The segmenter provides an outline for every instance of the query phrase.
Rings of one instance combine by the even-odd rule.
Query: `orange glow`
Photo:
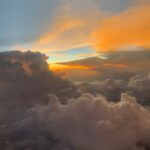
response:
[[[61,51],[76,48],[90,46],[92,45],[91,36],[91,32],[96,26],[100,20],[101,16],[100,12],[96,10],[95,9],[89,12],[82,14],[81,12],[77,12],[79,13],[78,15],[71,11],[70,7],[65,7],[64,9],[59,12],[61,12],[61,16],[60,14],[55,16],[54,20],[51,22],[50,23],[48,28],[39,38],[37,43],[35,43],[35,47],[46,48],[50,49],[52,51]]]
[[[53,31],[50,31],[42,36],[39,40],[39,44],[46,44],[53,41],[53,40],[57,39],[60,35],[66,31],[79,27],[83,25],[83,21],[78,19],[72,18],[71,19],[68,15],[67,17],[65,16],[67,18],[60,18],[57,20],[56,21],[53,26],[51,30]]]
[[[49,65],[50,70],[54,71],[55,72],[61,71],[72,70],[87,70],[91,68],[89,66],[77,65],[66,65],[53,63]]]
[[[93,32],[92,35],[93,40],[96,44],[94,45],[97,50],[103,52],[112,51],[124,48],[127,48],[131,46],[136,46],[140,47],[149,48],[150,46],[150,21],[149,17],[150,13],[150,4],[145,4],[138,6],[129,8],[128,10],[120,14],[119,15],[104,19],[102,22],[101,27]]]
[[[93,70],[92,70],[90,66],[79,65],[75,65],[71,64],[68,65],[64,64],[66,65],[60,64],[50,64],[49,66],[50,70],[51,70],[59,76],[63,77],[61,78],[66,78],[72,80],[76,80],[74,81],[79,80],[79,81],[82,80],[87,80],[96,79],[94,78],[100,75],[100,74],[101,73]]]
[[[124,64],[114,64],[104,63],[106,64],[102,64],[107,67],[111,67],[124,68],[128,67],[128,65]]]

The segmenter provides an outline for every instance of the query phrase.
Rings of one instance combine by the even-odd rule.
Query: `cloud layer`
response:
[[[75,65],[76,66],[81,66],[89,68],[89,71],[94,71],[97,73],[92,75],[91,76],[91,80],[93,77],[95,82],[96,78],[98,80],[104,78],[104,79],[111,78],[121,79],[125,78],[129,78],[136,74],[140,73],[144,73],[149,72],[150,68],[149,64],[150,62],[150,54],[149,50],[145,50],[144,49],[137,51],[138,50],[130,51],[124,51],[113,53],[106,53],[102,55],[100,55],[96,57],[91,57],[68,62],[60,63],[62,65],[68,65],[68,69],[70,66],[71,69],[71,66],[73,71]],[[86,74],[84,72],[82,77],[82,70],[80,70],[80,78],[77,78],[78,82],[80,80],[84,81],[84,78],[86,78]],[[69,73],[69,69],[68,70],[68,75]],[[70,76],[70,78],[74,75]]]
[[[144,105],[150,105],[149,100],[150,98],[148,93],[150,92],[150,88],[149,84],[150,80],[149,76],[150,70],[150,54],[149,50],[143,51],[136,51],[130,52],[128,51],[112,53],[108,53],[104,55],[98,57],[94,57],[73,61],[59,64],[68,66],[64,72],[66,71],[65,77],[77,82],[77,84],[79,87],[79,91],[94,94],[94,95],[101,94],[108,98],[108,100],[115,101],[119,99],[120,99],[121,93],[128,93],[136,97],[138,101]],[[83,67],[79,70],[76,69],[75,66],[81,66]],[[86,66],[86,70],[81,69]]]
[[[83,0],[82,2],[78,0],[54,0],[56,1],[48,0],[29,0],[23,1],[15,0],[12,2],[1,0],[0,3],[0,15],[1,19],[0,30],[1,34],[0,38],[1,50],[14,49],[26,50],[30,49],[34,51],[38,50],[46,53],[50,51],[59,51],[82,47],[91,46],[99,52],[112,51],[116,49],[123,48],[130,48],[133,46],[138,47],[140,46],[145,47],[149,47],[149,6],[149,2],[136,0],[115,0],[111,1],[105,0]]]
[[[150,136],[149,132],[150,118],[150,114],[148,110],[147,110],[137,103],[135,98],[131,97],[126,94],[122,94],[120,102],[116,103],[107,102],[107,100],[101,96],[94,97],[89,94],[83,94],[77,99],[71,99],[66,105],[62,105],[57,97],[51,96],[49,104],[45,107],[36,106],[31,110],[36,113],[37,118],[40,122],[46,121],[49,125],[51,131],[55,138],[61,138],[66,142],[71,144],[75,149],[79,149],[84,150],[84,149],[91,150],[97,150],[101,149],[106,150],[123,150],[132,149],[130,150],[139,149],[146,149],[150,146],[149,144]]]
[[[126,48],[135,47],[133,46],[149,48],[150,46],[150,35],[150,27],[149,29],[150,23],[149,17],[150,11],[150,6],[149,2],[147,3],[146,4],[144,0],[143,4],[140,3],[140,5],[132,7],[128,7],[130,8],[124,12],[119,14],[115,16],[110,17],[103,20],[102,21],[99,30],[95,30],[92,35],[93,37],[93,41],[97,44],[95,44],[97,51],[102,52],[113,51]]]
[[[61,78],[49,70],[49,67],[46,61],[47,57],[40,53],[27,52],[25,53],[14,51],[12,52],[8,52],[0,53],[0,66],[1,70],[0,79],[0,149],[7,150],[66,150],[97,150],[101,149],[106,150],[150,150],[150,131],[149,90],[149,86],[150,78],[149,74],[142,75],[138,74],[127,80],[123,80],[112,78],[112,80],[106,80],[102,79],[97,82],[85,84],[84,82],[77,85],[67,80]],[[128,87],[128,93],[138,97],[131,97],[122,89]]]
[[[149,130],[150,122],[150,114],[149,110],[145,108],[136,102],[136,98],[130,96],[124,93],[121,97],[121,101],[117,102],[118,103],[109,102],[103,97],[100,95],[95,97],[90,94],[83,94],[77,99],[70,99],[65,105],[60,102],[58,98],[54,95],[49,95],[49,103],[45,106],[37,105],[27,110],[29,114],[29,117],[23,119],[22,121],[12,127],[18,129],[13,132],[12,131],[6,136],[10,136],[14,137],[14,133],[16,134],[16,138],[9,141],[5,146],[15,150],[19,149],[23,149],[27,148],[32,149],[46,150],[50,149],[57,150],[63,149],[74,150],[85,150],[83,149],[92,150],[97,150],[101,149],[106,150],[129,150],[127,149],[136,150],[148,150],[150,146],[150,128]],[[7,128],[5,126],[5,131]]]

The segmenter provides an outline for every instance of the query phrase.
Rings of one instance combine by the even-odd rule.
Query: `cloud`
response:
[[[141,149],[148,150],[150,143],[149,144],[150,136],[149,126],[150,124],[150,111],[140,105],[136,102],[136,98],[131,97],[127,94],[122,94],[121,101],[116,103],[108,102],[105,98],[100,95],[96,97],[89,94],[83,94],[77,99],[70,99],[67,104],[64,105],[60,103],[58,98],[54,95],[50,95],[50,100],[48,106],[39,106],[37,105],[30,110],[30,113],[35,117],[30,119],[31,123],[35,121],[35,119],[42,124],[44,121],[46,125],[44,125],[52,134],[56,139],[60,139],[69,145],[70,145],[74,148],[67,148],[70,150],[74,149],[100,150],[98,149],[109,150],[120,150],[135,149],[139,150]],[[65,148],[62,144],[61,149]],[[24,126],[26,122],[24,119]]]
[[[65,64],[61,63],[63,64],[59,63],[61,64],[57,63],[59,64],[50,64],[50,69],[57,74],[62,76],[62,77],[66,79],[70,79],[72,81],[88,80],[89,80],[93,77],[92,76],[96,77],[94,76],[99,76],[99,72],[96,71],[91,69],[91,67],[87,65],[77,64]]]
[[[54,93],[59,96],[62,97],[62,101],[66,100],[67,96],[74,93],[76,87],[73,84],[66,80],[64,80],[60,78],[55,74],[49,70],[49,67],[47,63],[47,58],[45,55],[38,52],[34,53],[29,51],[24,53],[18,51],[14,51],[12,52],[6,52],[0,53],[0,69],[1,67],[0,74],[0,107],[1,111],[0,116],[0,121],[5,122],[10,122],[15,118],[16,120],[24,115],[26,108],[33,106],[36,103],[46,103],[47,101],[47,95],[50,93]],[[69,92],[69,94],[68,95],[65,93]],[[66,91],[64,90],[67,89]]]
[[[30,0],[24,1],[14,0],[13,2],[3,1],[0,2],[1,6],[0,12],[2,20],[1,19],[2,24],[0,25],[1,37],[0,35],[1,43],[0,41],[1,47],[11,48],[17,45],[23,49],[27,50],[28,49],[37,50],[41,49],[45,49],[49,51],[56,50],[61,50],[79,47],[83,47],[91,44],[89,40],[89,36],[85,36],[88,34],[89,35],[93,23],[96,18],[96,14],[93,9],[89,12],[81,7],[79,7],[78,12],[73,6],[74,1],[64,1],[58,0],[54,1],[50,0],[45,0],[41,2],[40,0],[34,0],[28,1]],[[77,0],[76,5],[81,4]],[[85,2],[85,8],[87,7]],[[94,18],[91,17],[94,16]]]
[[[53,23],[52,22],[46,32],[40,37],[37,43],[36,42],[34,47],[33,45],[33,49],[37,47],[45,48],[49,49],[50,47],[51,51],[62,51],[75,48],[91,46],[92,43],[91,42],[90,35],[93,28],[98,21],[100,17],[101,17],[99,13],[95,11],[95,12],[90,10],[89,12],[84,13],[80,11],[78,13],[74,13],[74,12],[70,7],[72,6],[68,5],[70,6],[66,6],[61,10],[60,11],[61,15],[59,14],[54,18]]]
[[[54,22],[54,23],[50,29],[51,30],[53,30],[49,33],[45,33],[47,34],[45,35],[44,36],[40,38],[39,42],[42,44],[48,43],[54,40],[63,33],[69,30],[71,30],[79,27],[84,25],[83,21],[75,18],[73,18],[67,14],[66,13],[60,17],[59,15],[58,17]]]
[[[128,90],[129,91],[137,97],[139,97],[140,100],[141,98],[141,103],[146,105],[150,105],[149,101],[150,97],[148,93],[149,93],[150,89],[150,85],[149,87],[150,81],[150,74],[145,74],[147,75],[137,75],[133,77],[129,80],[129,82],[127,86]]]
[[[102,21],[99,29],[96,29],[92,34],[93,40],[95,43],[95,48],[100,52],[104,52],[113,51],[121,49],[125,49],[133,46],[149,48],[150,46],[150,40],[149,42],[150,36],[150,27],[149,29],[150,23],[149,18],[150,10],[150,6],[149,2],[145,3],[145,1],[144,1],[139,4],[129,8],[123,12],[119,14],[115,15],[111,17],[107,17],[104,19]]]
[[[133,149],[142,150],[148,150],[150,146],[149,139],[150,141],[150,133],[149,129],[150,121],[150,114],[149,109],[145,108],[141,105],[136,102],[136,98],[132,97],[125,93],[121,95],[121,100],[118,102],[108,102],[102,95],[94,96],[85,92],[84,94],[77,98],[69,99],[66,104],[62,104],[58,97],[54,95],[50,94],[49,97],[49,101],[46,105],[40,104],[36,104],[32,107],[27,109],[28,116],[23,118],[18,122],[13,123],[15,124],[4,125],[0,127],[0,139],[2,142],[0,145],[2,149],[13,149],[11,150],[30,149],[44,150],[52,149],[56,150],[65,149],[71,150],[76,149],[98,150],[101,148],[108,150],[117,150],[115,149],[122,150]]]
[[[143,104],[144,105],[150,105],[149,100],[149,94],[150,90],[149,85],[149,77],[150,65],[149,67],[150,54],[149,50],[145,51],[141,51],[136,51],[130,52],[126,51],[122,52],[110,53],[101,56],[88,58],[69,62],[63,63],[60,64],[70,66],[70,69],[68,66],[64,71],[63,69],[65,76],[63,77],[66,77],[76,82],[78,86],[81,93],[86,92],[95,95],[101,94],[111,101],[115,101],[119,99],[121,95],[121,93],[128,93],[136,97],[139,103]],[[78,70],[73,66],[84,66],[88,68],[85,70],[82,69]],[[61,66],[59,69],[59,74],[61,71]],[[105,57],[105,59],[102,58]]]
[[[95,81],[101,79],[113,78],[114,79],[121,79],[126,78],[128,79],[136,74],[141,73],[148,72],[150,69],[149,62],[150,64],[150,54],[149,50],[146,50],[142,49],[144,50],[134,51],[122,51],[114,53],[113,52],[109,53],[102,54],[96,57],[91,57],[68,62],[60,63],[60,65],[65,65],[72,67],[71,71],[72,69],[73,71],[74,66],[84,66],[89,68],[88,71],[91,72],[95,71],[95,74],[91,75],[90,79],[88,81]],[[83,81],[87,81],[86,77],[87,74],[88,76],[88,73],[84,73],[84,71],[82,75],[82,70],[80,70],[80,78],[77,78],[77,80],[73,74],[68,74],[68,76],[71,80],[72,78],[76,81],[80,81],[79,80]],[[69,68],[68,66],[68,71],[66,68],[66,73],[69,72]],[[60,69],[61,71],[61,66]]]
[[[53,51],[69,50],[70,49],[82,47],[91,46],[96,42],[91,40],[91,35],[95,29],[97,29],[101,23],[101,22],[106,16],[115,15],[114,10],[112,12],[112,8],[117,6],[118,2],[119,4],[118,0],[114,0],[113,5],[111,2],[105,1],[101,1],[95,0],[94,2],[91,0],[85,1],[83,0],[82,2],[77,0],[76,1],[72,0],[70,1],[66,0],[62,9],[60,9],[58,14],[54,19],[52,24],[48,28],[46,33],[45,33],[39,38],[39,42],[35,43],[35,49],[37,49],[36,47],[41,47],[50,48],[52,52]],[[124,1],[121,1],[122,5],[118,5],[124,10],[121,6],[124,4],[127,7],[129,4],[128,0]],[[108,3],[112,5],[114,6],[109,8],[108,8]],[[117,9],[118,8],[115,8],[116,11]],[[105,8],[106,10],[103,9]]]
[[[127,89],[127,82],[129,82],[124,80],[118,79],[115,80],[111,79],[105,79],[103,80],[98,80],[94,82],[80,82],[76,84],[79,86],[79,91],[82,93],[90,93],[95,96],[100,94],[104,96],[110,101],[118,101],[116,100],[120,99],[121,93],[129,91]]]
[[[100,79],[94,82],[81,82],[77,83],[77,84],[79,88],[78,90],[82,93],[90,93],[95,96],[100,94],[104,96],[109,100],[112,101],[116,101],[120,98],[121,94],[121,93],[125,93],[125,92],[136,97],[138,102],[143,105],[146,106],[150,106],[150,105],[149,101],[150,97],[148,93],[150,92],[149,81],[150,83],[149,73],[147,74],[137,74],[130,77],[128,79],[123,76],[127,76],[123,74],[122,73],[122,78],[115,79],[111,78],[105,79]]]
[[[40,0],[28,0],[24,1],[14,0],[13,2],[3,1],[0,2],[1,9],[0,10],[0,17],[2,18],[0,28],[1,35],[0,38],[1,50],[13,49],[17,49],[25,51],[29,49],[33,51],[40,51],[46,53],[53,51],[58,51],[67,50],[75,48],[90,46],[97,48],[100,42],[104,41],[103,47],[105,47],[105,43],[110,49],[114,49],[114,46],[110,47],[108,43],[110,43],[113,36],[115,36],[114,41],[112,45],[120,47],[117,43],[120,39],[120,32],[117,28],[119,23],[119,28],[122,30],[123,34],[127,34],[123,30],[133,33],[129,36],[137,41],[134,45],[130,45],[130,42],[127,46],[137,46],[141,45],[147,47],[146,40],[148,44],[148,36],[142,31],[143,27],[146,31],[146,25],[148,28],[149,25],[148,19],[146,19],[149,11],[149,5],[141,5],[143,4],[136,5],[137,0],[114,0],[111,2],[107,0],[87,0],[83,0],[82,2],[78,0],[67,0],[63,1],[59,0],[51,1],[53,0],[45,0],[41,2]],[[129,35],[128,33],[127,36],[123,36],[124,41],[133,41],[127,38]],[[127,20],[122,18],[129,18],[131,21],[127,24],[123,23]],[[132,20],[137,24],[135,30]],[[109,38],[107,32],[109,31],[112,33]],[[136,36],[134,35],[136,30]]]
[[[0,66],[1,70],[0,79],[0,149],[7,150],[33,149],[42,150],[63,150],[61,149],[76,150],[98,150],[102,148],[104,150],[126,150],[131,149],[144,150],[148,150],[150,146],[150,127],[149,97],[149,74],[142,74],[138,73],[127,80],[122,73],[123,78],[101,79],[96,82],[75,84],[67,80],[61,78],[49,70],[49,66],[47,63],[47,57],[39,52],[34,53],[29,51],[24,53],[22,52],[14,51],[0,53]],[[114,53],[111,57],[112,61],[117,60],[122,60],[122,55]],[[143,57],[144,61],[148,55],[142,54],[133,58],[136,60]],[[89,63],[89,61],[82,61],[82,63]],[[133,60],[131,54],[129,59]],[[128,58],[125,54],[123,58]],[[136,97],[129,96],[129,94],[130,94]],[[99,59],[95,61],[99,63]],[[92,64],[94,65],[94,60]]]

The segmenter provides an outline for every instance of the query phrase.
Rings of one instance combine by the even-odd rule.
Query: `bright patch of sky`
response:
[[[76,59],[80,59],[94,56],[96,56],[99,54],[95,53],[95,51],[90,47],[85,47],[83,48],[76,48],[69,50],[65,51],[51,52],[47,53],[47,54],[49,57],[48,62],[53,62],[51,63],[60,62],[71,61]]]

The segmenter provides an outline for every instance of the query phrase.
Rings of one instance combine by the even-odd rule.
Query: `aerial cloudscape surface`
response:
[[[0,0],[0,150],[150,150],[150,16],[150,0]]]

